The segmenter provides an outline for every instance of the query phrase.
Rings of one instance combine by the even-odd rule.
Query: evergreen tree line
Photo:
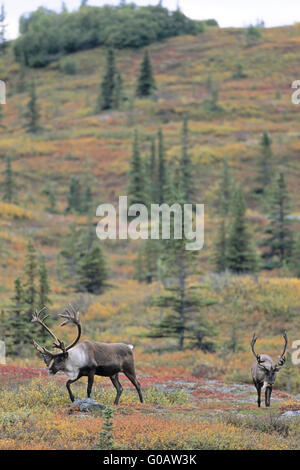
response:
[[[215,244],[213,262],[217,272],[223,272],[227,270],[237,274],[257,272],[261,269],[269,269],[289,267],[296,276],[300,275],[299,266],[300,238],[295,236],[291,228],[292,221],[290,217],[291,207],[287,184],[283,173],[276,174],[274,170],[274,163],[270,137],[265,131],[260,142],[261,150],[258,162],[258,175],[254,189],[254,195],[259,204],[267,211],[268,222],[258,243],[261,253],[258,257],[253,241],[253,235],[248,226],[246,215],[246,203],[241,185],[235,188],[232,181],[232,174],[225,157],[220,180],[218,203],[218,212],[219,222]]]
[[[14,293],[7,311],[2,312],[1,335],[5,341],[8,354],[20,356],[27,351],[28,344],[32,344],[32,338],[40,340],[43,344],[47,344],[49,339],[43,330],[35,326],[31,321],[33,312],[49,305],[51,301],[49,297],[51,292],[45,260],[43,255],[38,256],[31,240],[28,242],[24,270],[23,274],[16,278],[14,284]]]
[[[143,47],[163,39],[184,34],[195,34],[203,31],[203,24],[189,19],[178,9],[172,13],[161,5],[140,7],[133,4],[127,5],[123,3],[117,6],[92,7],[84,4],[78,11],[70,12],[65,8],[59,13],[40,7],[36,11],[21,17],[19,26],[20,36],[15,42],[14,49],[16,60],[30,67],[43,67],[65,55],[81,50],[91,49],[100,46],[112,46],[118,49]]]

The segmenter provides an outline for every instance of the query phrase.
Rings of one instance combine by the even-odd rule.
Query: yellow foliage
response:
[[[3,240],[7,241],[11,243],[18,244],[25,244],[26,242],[26,240],[20,236],[14,234],[10,232],[8,232],[0,231],[0,239]]]
[[[3,218],[14,219],[22,219],[37,220],[37,216],[31,211],[23,208],[14,204],[8,203],[6,203],[2,201],[0,201],[0,212]]]
[[[93,319],[105,320],[112,317],[115,313],[116,312],[116,308],[110,305],[104,305],[99,302],[94,302],[96,303],[91,304],[85,316],[85,320],[95,320]]]

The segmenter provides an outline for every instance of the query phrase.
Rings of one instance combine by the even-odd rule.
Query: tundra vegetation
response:
[[[299,233],[299,123],[297,107],[291,103],[289,85],[294,80],[300,40],[300,25],[270,29],[252,26],[247,29],[219,29],[212,20],[201,24],[189,21],[178,11],[169,16],[161,6],[136,9],[132,6],[93,8],[83,4],[79,12],[54,14],[43,8],[21,20],[21,37],[1,48],[0,64],[1,78],[7,82],[7,105],[1,107],[0,167],[2,171],[0,237],[1,256],[0,339],[8,343],[7,365],[0,365],[0,449],[87,449],[111,446],[127,449],[299,449],[299,420],[282,421],[283,411],[299,410],[300,380],[299,371],[290,358],[292,341],[299,339],[300,324]],[[115,409],[113,413],[92,412],[86,420],[70,403],[63,377],[49,378],[31,340],[52,348],[41,329],[30,321],[35,310],[47,306],[53,319],[69,302],[77,306],[82,314],[82,340],[134,344],[136,374],[143,390],[144,404],[123,375],[119,377],[124,389],[117,409],[113,405],[116,395],[107,378],[96,378],[91,397]],[[187,253],[179,240],[108,240],[100,242],[95,235],[97,205],[105,202],[116,204],[120,195],[127,195],[132,202],[183,204],[188,201],[205,204],[205,247],[199,252]],[[275,364],[282,349],[282,332],[287,331],[289,341],[287,359],[273,386],[271,408],[258,408],[250,371],[253,360],[250,343],[254,330],[259,338],[259,351],[272,357]],[[68,325],[60,331],[51,321],[49,325],[66,345],[72,341],[74,330]],[[87,384],[78,382],[71,387],[75,397],[85,397]],[[109,68],[115,82],[107,82]],[[112,106],[103,106],[106,97]]]

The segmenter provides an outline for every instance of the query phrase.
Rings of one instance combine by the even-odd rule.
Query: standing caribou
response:
[[[132,383],[137,391],[141,402],[143,402],[143,398],[140,385],[136,378],[133,354],[133,346],[122,343],[109,343],[92,342],[87,340],[77,344],[81,336],[80,314],[70,304],[65,310],[63,314],[58,315],[65,319],[60,327],[72,322],[77,328],[77,337],[69,346],[65,347],[64,343],[58,339],[45,323],[48,314],[41,319],[41,314],[45,308],[35,312],[32,317],[32,322],[38,323],[50,334],[54,341],[54,347],[61,351],[57,352],[51,352],[44,347],[39,346],[33,339],[34,346],[40,354],[41,353],[48,368],[50,374],[55,374],[59,371],[64,372],[69,378],[66,385],[71,401],[74,402],[74,396],[69,386],[83,376],[88,376],[87,396],[90,397],[95,375],[110,377],[112,383],[116,389],[117,393],[114,404],[118,404],[123,389],[119,381],[118,374],[122,371]]]
[[[283,337],[285,342],[283,351],[276,365],[269,355],[263,354],[259,355],[255,352],[254,348],[257,338],[254,332],[251,344],[251,348],[256,360],[253,364],[251,370],[253,381],[257,391],[258,399],[257,398],[258,408],[261,404],[261,390],[265,390],[265,403],[266,407],[270,407],[270,400],[272,391],[272,387],[275,381],[277,373],[284,364],[286,359],[285,354],[288,342],[286,332],[284,332]]]

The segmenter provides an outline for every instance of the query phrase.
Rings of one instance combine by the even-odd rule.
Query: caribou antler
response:
[[[286,331],[285,331],[283,335],[283,337],[285,341],[284,348],[282,353],[277,363],[276,362],[276,367],[281,367],[285,362],[286,361],[285,354],[287,347],[288,341]]]
[[[69,346],[64,349],[67,351],[76,345],[79,340],[81,336],[81,332],[80,315],[79,311],[76,310],[72,305],[73,304],[69,304],[65,309],[63,314],[59,314],[59,316],[66,319],[62,322],[60,326],[64,326],[70,323],[72,323],[76,325],[78,330],[77,337]]]
[[[36,322],[40,324],[50,335],[54,340],[54,344],[53,342],[55,348],[60,349],[64,352],[65,352],[65,350],[64,343],[58,339],[55,335],[45,323],[45,321],[48,317],[49,315],[44,316],[44,318],[40,318],[42,313],[46,308],[47,307],[43,307],[40,311],[35,310],[35,312],[32,316],[32,322]],[[53,354],[48,351],[47,354]]]
[[[46,307],[43,307],[40,311],[36,311],[32,316],[32,321],[40,324],[50,335],[54,341],[54,347],[65,353],[75,345],[79,341],[81,334],[80,315],[78,311],[77,312],[71,304],[65,310],[63,314],[59,314],[59,316],[65,318],[65,321],[59,326],[63,326],[69,323],[73,323],[77,325],[78,331],[77,338],[66,348],[63,342],[56,337],[56,336],[45,323],[45,321],[49,315],[45,315],[42,319],[41,313],[45,310]],[[58,355],[62,352],[52,352],[48,350],[44,347],[41,347],[37,342],[33,340],[34,347],[42,354],[47,365],[49,365],[52,359]]]
[[[256,359],[259,364],[263,363],[264,361],[261,360],[260,355],[256,354],[256,353],[254,349],[255,344],[258,338],[254,332],[251,342],[251,348],[254,355]]]

